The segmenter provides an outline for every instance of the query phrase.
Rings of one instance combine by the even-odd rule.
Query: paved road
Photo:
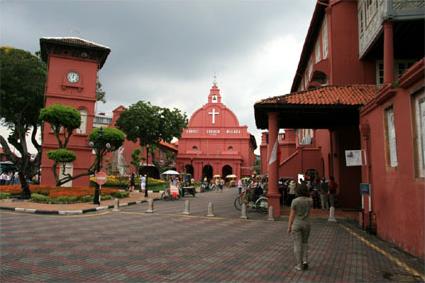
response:
[[[416,267],[424,264],[404,254],[396,252],[388,245],[359,231],[346,223],[329,223],[324,219],[314,219],[310,244],[310,270],[303,272],[295,271],[291,240],[286,231],[286,220],[272,222],[264,220],[266,216],[251,213],[252,220],[241,220],[233,207],[234,191],[199,194],[191,202],[192,216],[181,216],[184,201],[155,201],[155,213],[146,215],[147,204],[124,207],[120,212],[107,212],[75,216],[52,216],[5,212],[0,213],[1,282],[401,282],[417,282],[421,279],[412,275],[413,270],[408,266]],[[214,202],[216,218],[206,218],[208,200]],[[402,260],[398,265],[395,261],[395,257]],[[356,234],[365,239],[360,240]]]

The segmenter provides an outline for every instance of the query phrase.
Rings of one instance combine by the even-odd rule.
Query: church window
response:
[[[327,18],[325,15],[323,22],[321,37],[322,37],[322,51],[323,55],[322,58],[325,59],[327,58],[328,54],[328,35],[327,22]]]
[[[87,126],[87,110],[83,109],[80,109],[79,112],[80,112],[81,120],[80,127],[75,131],[79,134],[86,134]]]
[[[414,97],[414,118],[416,129],[415,137],[416,141],[416,147],[417,177],[425,177],[425,91],[423,88],[420,93]]]
[[[315,63],[319,63],[317,62],[321,61],[321,54],[320,41],[320,37],[318,37],[316,42],[315,49]]]
[[[198,149],[198,147],[197,146],[193,146],[192,149],[193,151],[197,151]]]
[[[228,146],[228,151],[232,151],[233,149],[233,147],[232,146]]]
[[[397,167],[398,164],[397,155],[396,136],[394,118],[394,114],[393,107],[388,107],[385,111],[386,132],[387,146],[387,154],[390,168],[391,167]]]

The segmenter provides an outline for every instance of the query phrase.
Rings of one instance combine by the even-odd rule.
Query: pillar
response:
[[[268,190],[269,206],[273,206],[273,212],[274,217],[279,217],[281,209],[280,208],[280,194],[278,190],[278,161],[277,157],[278,145],[278,112],[268,112],[268,128],[269,136],[267,149],[268,155],[267,161],[268,171]]]
[[[390,21],[385,21],[383,25],[384,33],[384,45],[383,49],[384,57],[384,84],[389,84],[393,83],[394,79],[394,61],[393,38],[393,23]]]

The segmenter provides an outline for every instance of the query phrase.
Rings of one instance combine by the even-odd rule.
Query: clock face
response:
[[[72,71],[67,74],[67,78],[68,82],[73,83],[77,83],[80,79],[79,74],[76,72]]]

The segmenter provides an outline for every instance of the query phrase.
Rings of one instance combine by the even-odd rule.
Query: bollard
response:
[[[148,211],[147,209],[146,213],[153,213],[154,211],[153,203],[153,199],[148,199]]]
[[[116,212],[120,211],[119,206],[119,199],[117,198],[115,198],[114,203],[114,209],[113,207],[112,211]]]
[[[269,206],[268,211],[268,219],[266,220],[271,221],[275,221],[273,214],[274,214],[274,210],[272,206]]]
[[[182,214],[186,215],[190,215],[190,204],[189,200],[185,200],[184,206],[184,210]]]
[[[240,218],[243,219],[248,219],[247,214],[246,207],[246,203],[243,202],[241,205],[241,214]]]
[[[213,203],[210,201],[208,204],[208,212],[207,217],[213,217],[215,216],[213,210],[214,210],[213,207]]]
[[[336,222],[335,213],[335,209],[332,205],[332,207],[330,207],[329,212],[329,216],[328,221],[331,222]]]

